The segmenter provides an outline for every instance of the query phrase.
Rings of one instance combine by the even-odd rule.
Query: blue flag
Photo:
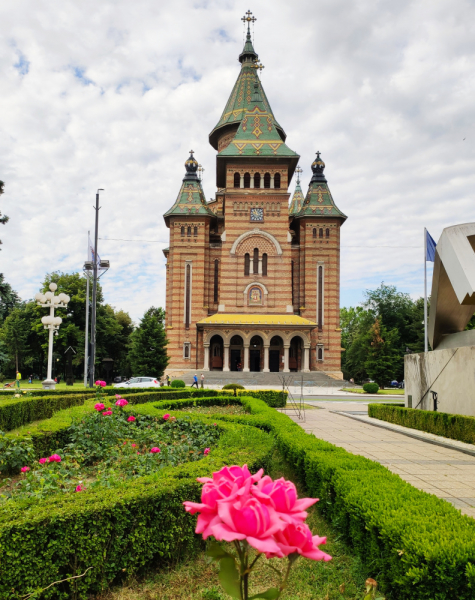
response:
[[[427,230],[426,231],[426,261],[434,262],[435,258],[436,243]]]

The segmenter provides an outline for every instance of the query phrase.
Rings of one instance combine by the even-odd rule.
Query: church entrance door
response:
[[[241,370],[243,369],[238,369],[238,365],[241,365],[241,350],[237,349],[231,349],[231,371],[236,371]]]
[[[270,372],[279,372],[279,365],[280,351],[278,350],[270,350],[269,353],[269,368]]]
[[[260,350],[256,350],[252,349],[251,351],[250,349],[250,371],[257,372],[261,371],[260,370]]]

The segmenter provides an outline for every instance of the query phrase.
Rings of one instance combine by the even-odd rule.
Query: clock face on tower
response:
[[[263,208],[251,208],[250,211],[250,220],[253,221],[263,221]]]

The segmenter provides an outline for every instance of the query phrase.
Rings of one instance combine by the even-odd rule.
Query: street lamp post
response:
[[[47,377],[42,383],[44,389],[55,389],[55,383],[52,377],[53,336],[56,330],[56,335],[60,325],[62,322],[62,318],[54,315],[55,308],[66,308],[71,298],[66,294],[62,293],[55,295],[54,293],[57,289],[57,283],[50,283],[49,288],[51,290],[44,294],[40,293],[35,294],[35,299],[38,305],[50,309],[50,314],[41,318],[45,329],[49,329],[48,358]]]

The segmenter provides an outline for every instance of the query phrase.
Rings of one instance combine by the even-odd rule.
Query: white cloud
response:
[[[32,297],[48,270],[79,270],[85,258],[87,229],[93,230],[95,190],[103,186],[100,220],[101,238],[168,240],[162,216],[176,198],[183,173],[183,163],[191,146],[206,170],[204,184],[207,197],[214,195],[215,152],[208,144],[208,135],[219,118],[240,69],[237,58],[242,46],[241,16],[249,6],[230,0],[156,2],[115,0],[52,3],[44,0],[15,2],[0,6],[0,177],[7,185],[0,207],[12,219],[1,231],[0,269],[23,297]],[[349,217],[342,234],[342,305],[359,301],[363,290],[383,280],[415,295],[422,294],[422,229],[427,226],[436,240],[444,226],[474,220],[475,76],[474,5],[470,0],[372,1],[256,0],[251,7],[256,14],[255,45],[265,68],[261,78],[275,115],[288,134],[288,145],[302,155],[303,182],[308,181],[314,152],[320,150],[327,165],[326,173],[336,203]],[[100,255],[111,260],[111,269],[102,280],[107,301],[138,318],[151,304],[164,305],[164,260],[160,244],[100,241]],[[368,246],[405,246],[409,248],[372,248]]]

